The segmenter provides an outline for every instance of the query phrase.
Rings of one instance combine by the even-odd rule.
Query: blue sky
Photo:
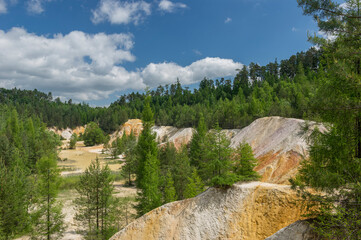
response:
[[[120,94],[133,90],[143,90],[146,86],[155,87],[161,84],[174,83],[178,77],[183,85],[195,84],[205,77],[211,78],[230,77],[235,75],[236,69],[253,62],[263,65],[271,61],[285,59],[297,52],[307,50],[311,45],[307,41],[307,32],[317,32],[317,26],[310,16],[302,16],[302,9],[298,8],[296,0],[138,0],[128,1],[106,0],[0,0],[0,87],[11,88],[32,89],[36,88],[62,98],[88,102],[95,105],[105,105],[115,100]]]

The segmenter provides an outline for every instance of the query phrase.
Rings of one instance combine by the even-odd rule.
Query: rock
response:
[[[266,240],[315,240],[320,239],[313,231],[309,224],[306,220],[300,220],[296,222],[284,228],[283,228],[271,236],[265,239]]]
[[[242,184],[238,183],[227,189],[211,188],[194,198],[170,203],[162,206],[144,215],[133,222],[112,237],[111,240],[143,239],[150,240],[162,239],[163,240],[172,239],[176,240],[221,239],[231,239],[256,240],[264,239],[274,233],[278,230],[300,219],[302,214],[301,205],[297,202],[299,199],[289,186],[255,182]]]
[[[300,163],[304,159],[308,157],[308,146],[306,140],[317,125],[323,132],[325,129],[322,125],[318,125],[314,122],[309,122],[310,127],[308,131],[304,133],[303,128],[307,123],[303,120],[291,118],[273,117],[264,117],[256,120],[249,125],[238,132],[231,140],[231,147],[235,148],[242,142],[244,141],[250,144],[258,161],[258,166],[254,169],[262,175],[262,181],[266,182],[282,184],[288,184],[288,180],[296,174]]]
[[[308,147],[306,139],[317,125],[322,132],[326,129],[321,125],[318,125],[314,122],[309,122],[310,127],[307,132],[303,132],[303,126],[307,123],[303,120],[291,118],[273,117],[265,117],[256,120],[246,127],[242,129],[229,129],[221,131],[231,140],[231,147],[236,148],[240,143],[245,142],[250,144],[259,163],[255,169],[262,177],[261,181],[265,182],[281,184],[289,184],[288,180],[296,174],[300,163],[303,159],[308,157]],[[157,135],[156,139],[162,144],[167,141],[174,143],[175,146],[178,150],[182,145],[187,144],[191,141],[194,130],[191,128],[178,128],[167,126],[155,126],[151,129]],[[137,137],[142,129],[142,122],[138,119],[131,119],[122,126],[120,131],[113,135],[113,141],[117,136],[121,137],[124,130],[128,136],[132,129]]]
[[[73,130],[69,128],[64,129],[52,128],[48,128],[49,131],[51,131],[60,136],[66,140],[70,140],[71,137],[73,133],[75,133],[79,136],[80,134],[84,134],[86,126],[85,127],[81,126],[79,126],[74,129]]]
[[[73,131],[69,128],[66,129],[61,132],[61,137],[62,137],[67,140],[71,140],[70,139],[73,133]]]

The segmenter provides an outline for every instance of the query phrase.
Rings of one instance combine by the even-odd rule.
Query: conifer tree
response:
[[[199,176],[197,172],[196,168],[193,168],[192,174],[189,178],[188,176],[188,183],[186,186],[184,193],[184,197],[185,199],[190,198],[192,198],[196,196],[204,191],[204,185],[201,178]]]
[[[2,239],[11,239],[18,234],[28,232],[31,226],[30,215],[28,211],[31,205],[30,197],[31,195],[31,183],[29,180],[27,171],[25,165],[20,158],[18,152],[15,150],[12,158],[11,165],[5,165],[5,162],[0,158],[0,209],[2,210],[0,213],[0,228],[2,232]]]
[[[132,180],[131,175],[136,173],[137,165],[137,155],[136,150],[137,150],[136,146],[137,146],[136,138],[133,133],[133,131],[132,130],[130,134],[127,138],[127,141],[125,145],[125,149],[124,153],[125,157],[125,164],[122,168],[121,170],[121,174],[128,179],[128,185],[131,186],[132,184]]]
[[[150,107],[150,100],[151,100],[150,96],[147,96],[143,112],[142,113],[143,129],[139,137],[137,146],[138,158],[138,166],[136,180],[138,188],[142,188],[141,183],[143,179],[144,168],[145,164],[145,160],[150,158],[148,156],[149,154],[157,158],[158,153],[158,149],[157,144],[155,140],[155,134],[152,133],[151,128],[154,123],[153,117],[153,113]]]
[[[161,204],[161,197],[162,195],[159,189],[160,184],[159,171],[159,162],[156,156],[153,155],[149,152],[144,160],[144,164],[143,171],[142,180],[140,183],[141,188],[138,194],[137,200],[138,204],[136,207],[138,215],[140,216],[160,206]]]
[[[113,214],[111,204],[114,203],[112,194],[114,188],[112,184],[113,180],[111,176],[111,172],[108,166],[101,167],[98,158],[86,169],[85,174],[80,177],[79,187],[78,185],[76,189],[80,196],[75,200],[76,210],[77,208],[76,219],[84,226],[86,226],[86,231],[85,235],[86,239],[102,240],[107,239],[115,232],[114,223],[110,221]]]
[[[35,203],[35,207],[36,211],[33,215],[33,221],[34,228],[32,234],[34,239],[57,239],[62,236],[64,228],[64,217],[61,212],[62,207],[56,200],[57,195],[60,182],[60,175],[57,166],[56,158],[53,155],[48,157],[42,157],[37,163],[37,200]]]
[[[202,175],[204,181],[211,186],[222,187],[226,187],[230,186],[237,181],[237,176],[232,172],[232,168],[231,157],[232,150],[229,146],[230,142],[222,132],[217,124],[215,129],[207,133],[205,144],[206,154],[206,161],[202,165],[201,171]]]
[[[257,164],[257,159],[254,157],[252,148],[251,147],[248,143],[240,143],[240,144],[234,152],[232,158],[234,166],[234,173],[237,174],[237,177],[239,181],[247,181],[256,180],[260,177],[258,173],[254,170]]]
[[[157,144],[155,140],[155,134],[151,133],[151,128],[153,125],[153,113],[150,107],[150,96],[147,96],[142,114],[143,130],[139,138],[137,148],[138,154],[138,167],[136,177],[138,178],[136,179],[137,187],[140,189],[137,200],[139,204],[136,206],[139,217],[140,216],[153,209],[161,205],[161,193],[159,189],[160,183],[160,170],[158,156],[158,149]]]
[[[325,71],[320,71],[317,90],[314,100],[313,110],[321,119],[327,129],[326,131],[315,130],[310,137],[310,156],[308,160],[304,161],[297,177],[291,180],[294,187],[300,190],[307,200],[308,206],[318,206],[314,212],[316,219],[313,225],[317,233],[326,238],[339,239],[361,239],[361,187],[360,183],[361,175],[361,82],[361,55],[357,54],[361,48],[361,14],[360,10],[361,0],[347,0],[341,5],[338,1],[304,0],[298,0],[299,6],[303,8],[304,14],[311,15],[318,20],[318,25],[321,31],[334,35],[337,39],[331,40],[315,37],[311,40],[319,45],[324,52],[323,61],[325,65]],[[309,192],[306,187],[311,187],[324,193],[318,195],[317,192]]]
[[[203,145],[207,131],[207,128],[204,119],[203,114],[200,114],[200,116],[196,131],[193,134],[192,139],[190,143],[190,161],[191,165],[196,167],[199,168],[201,164],[202,161],[204,161],[204,150]]]
[[[178,199],[176,193],[176,191],[174,187],[174,182],[170,171],[169,170],[166,176],[166,182],[164,192],[164,199],[163,204],[175,201]]]

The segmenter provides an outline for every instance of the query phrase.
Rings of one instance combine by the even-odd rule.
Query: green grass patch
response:
[[[80,175],[74,175],[72,176],[68,176],[62,177],[62,180],[60,185],[59,190],[66,190],[75,189],[78,184],[80,180]]]
[[[81,175],[72,175],[68,176],[63,176],[62,179],[59,189],[60,190],[68,190],[75,189],[78,184],[80,180]],[[111,175],[113,177],[114,181],[119,181],[124,180],[124,176],[121,175],[120,172],[112,172]]]

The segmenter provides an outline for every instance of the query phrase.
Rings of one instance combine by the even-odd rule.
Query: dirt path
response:
[[[59,154],[61,161],[58,162],[58,167],[62,170],[61,174],[62,176],[71,175],[75,175],[83,173],[85,170],[91,163],[94,160],[98,157],[102,166],[108,163],[109,168],[113,171],[118,171],[122,165],[122,159],[115,160],[109,159],[108,155],[102,153],[103,149],[103,145],[99,145],[88,147],[84,146],[83,142],[78,142],[75,149],[62,149]]]

